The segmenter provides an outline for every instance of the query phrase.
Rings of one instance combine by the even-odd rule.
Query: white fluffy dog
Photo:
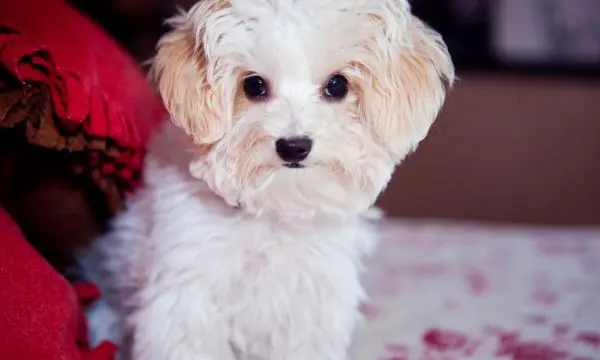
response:
[[[360,315],[357,307],[365,295],[359,281],[361,257],[371,250],[376,239],[364,216],[387,184],[396,165],[425,137],[443,102],[447,85],[454,80],[454,69],[441,37],[411,15],[408,0],[201,0],[187,12],[171,19],[172,30],[161,39],[151,70],[172,120],[157,136],[148,153],[144,187],[129,201],[127,210],[115,220],[111,232],[99,240],[97,249],[104,258],[105,277],[100,280],[112,304],[121,312],[129,344],[124,346],[125,356],[137,360],[219,360],[242,359],[290,360],[343,360]]]

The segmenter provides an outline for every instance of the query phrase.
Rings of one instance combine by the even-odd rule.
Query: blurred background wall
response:
[[[415,154],[409,157],[399,169],[379,203],[390,215],[408,217],[431,217],[485,221],[572,225],[600,225],[600,20],[600,0],[413,0],[414,12],[444,35],[456,64],[460,80],[450,94],[446,105],[430,134]],[[148,59],[159,36],[165,29],[161,23],[179,7],[187,8],[194,0],[72,0],[75,4],[99,22],[140,61]]]

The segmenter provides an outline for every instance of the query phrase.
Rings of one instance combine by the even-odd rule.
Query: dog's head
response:
[[[289,216],[309,216],[319,212],[360,212],[372,205],[389,180],[395,166],[425,137],[443,102],[447,85],[454,80],[454,69],[445,45],[439,35],[411,15],[408,0],[201,0],[188,11],[171,19],[172,30],[161,39],[153,62],[152,73],[173,122],[191,136],[197,145],[190,168],[192,175],[206,181],[214,191],[232,205],[240,204],[251,213],[271,212]]]

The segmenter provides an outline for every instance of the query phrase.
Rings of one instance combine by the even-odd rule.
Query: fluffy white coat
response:
[[[89,258],[102,257],[102,272],[94,274],[122,321],[123,357],[138,360],[343,360],[359,317],[358,305],[366,297],[359,281],[361,258],[373,248],[376,236],[365,216],[393,173],[394,167],[424,138],[443,102],[446,82],[452,82],[454,71],[441,37],[411,15],[407,0],[204,0],[170,21],[174,29],[160,41],[152,72],[171,117],[148,151],[144,187],[129,200],[127,210],[114,221],[111,231],[98,241]],[[292,168],[284,164],[273,148],[277,138],[308,136],[314,144],[308,157]],[[269,87],[267,96],[259,100],[250,98],[243,88],[244,78],[258,73]],[[325,89],[333,74],[347,78],[349,88],[344,98],[327,99]]]
[[[125,332],[133,332],[135,337],[134,359],[234,359],[232,350],[261,359],[342,359],[353,328],[359,319],[358,305],[365,295],[359,283],[362,256],[374,246],[374,234],[363,219],[357,217],[322,221],[316,218],[309,222],[283,223],[260,219],[227,205],[204,184],[190,175],[181,151],[172,147],[157,156],[150,152],[147,162],[147,186],[131,200],[129,210],[115,221],[113,231],[98,242],[99,250],[109,255],[104,266],[110,272],[99,280],[108,292],[107,296],[126,316]]]

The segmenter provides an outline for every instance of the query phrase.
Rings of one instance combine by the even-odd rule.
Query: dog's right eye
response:
[[[323,91],[325,98],[332,101],[338,101],[343,99],[347,95],[349,88],[349,86],[347,78],[340,74],[333,74],[329,79]]]
[[[258,101],[265,100],[269,95],[268,83],[265,79],[260,76],[256,75],[252,75],[245,78],[243,82],[243,88],[244,92],[248,99],[254,101]]]

